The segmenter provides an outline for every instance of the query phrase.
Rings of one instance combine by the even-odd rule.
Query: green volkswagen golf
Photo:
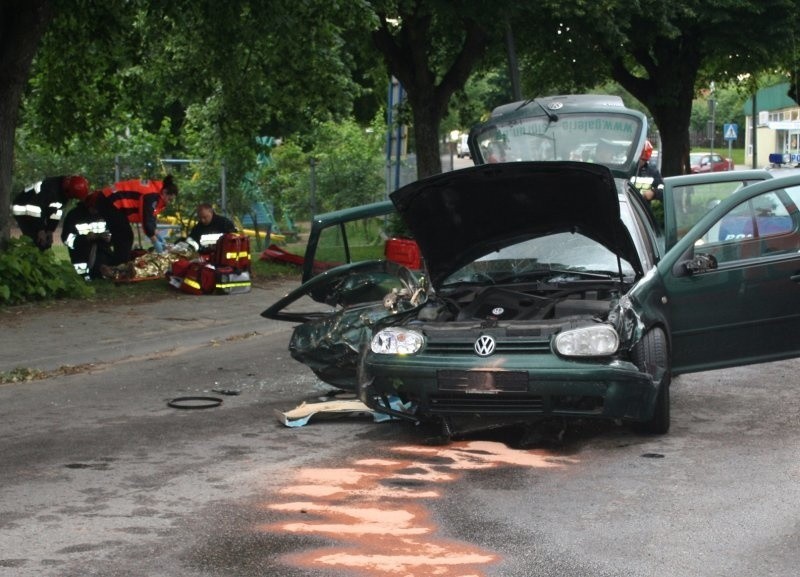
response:
[[[308,241],[303,285],[261,313],[266,317],[297,322],[289,346],[292,356],[312,369],[324,382],[353,391],[373,410],[413,421],[440,420],[447,430],[454,421],[470,420],[470,427],[522,422],[548,417],[619,419],[649,433],[666,434],[670,425],[670,381],[677,374],[790,358],[800,354],[800,176],[773,179],[766,171],[739,171],[667,178],[661,201],[646,202],[635,180],[646,133],[646,118],[613,97],[583,95],[542,98],[503,106],[469,135],[474,166],[415,182],[390,194],[390,200],[317,217]],[[402,219],[407,237],[376,243],[396,213]]]

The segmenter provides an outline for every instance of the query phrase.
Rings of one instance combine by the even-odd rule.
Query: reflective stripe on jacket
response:
[[[40,230],[55,231],[63,214],[63,206],[69,198],[63,188],[64,176],[58,176],[47,178],[29,186],[15,196],[11,209],[12,215],[16,217],[32,217],[36,219],[41,219]]]
[[[102,220],[97,221],[76,223],[73,232],[69,232],[65,240],[64,238],[64,243],[69,249],[74,249],[75,241],[81,236],[85,236],[91,233],[98,234],[102,234],[108,232],[106,222]]]

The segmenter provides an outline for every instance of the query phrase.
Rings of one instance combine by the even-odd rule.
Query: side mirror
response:
[[[707,271],[717,269],[718,265],[716,258],[710,254],[701,254],[696,255],[691,259],[682,263],[684,270],[690,275],[707,272]]]

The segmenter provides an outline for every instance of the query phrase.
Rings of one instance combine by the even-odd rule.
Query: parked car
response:
[[[469,157],[471,156],[468,144],[468,134],[462,134],[459,139],[457,143],[457,154],[458,158]]]
[[[390,194],[391,200],[320,217],[305,258],[340,265],[315,274],[309,261],[303,285],[261,313],[266,317],[303,323],[295,328],[289,346],[292,356],[312,369],[323,381],[354,391],[373,410],[412,421],[439,420],[448,432],[458,420],[470,419],[469,427],[523,422],[547,416],[620,419],[650,433],[666,433],[670,425],[670,381],[677,374],[799,356],[800,334],[796,330],[800,301],[797,272],[800,268],[800,176],[772,179],[767,171],[744,171],[666,178],[663,222],[657,223],[639,193],[629,184],[646,134],[646,117],[607,97],[548,97],[504,107],[471,133],[472,143],[499,142],[519,160],[489,165],[481,154],[476,166],[412,183]],[[352,257],[358,245],[351,234],[365,229],[354,221],[364,218],[376,224],[396,209],[419,247],[424,265],[417,272],[387,259],[360,261]],[[626,157],[611,154],[607,165],[559,159],[587,142],[613,142],[615,152],[627,138]],[[341,258],[333,260],[323,238],[335,239]],[[684,210],[684,196],[692,194],[691,210]]]
[[[730,158],[722,157],[720,154],[707,152],[692,152],[690,155],[690,161],[691,173],[716,172],[734,170],[734,163]]]

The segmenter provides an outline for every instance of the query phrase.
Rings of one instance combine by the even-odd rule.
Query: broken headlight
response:
[[[371,352],[378,354],[392,354],[399,355],[414,354],[420,350],[424,342],[423,336],[417,332],[397,327],[390,327],[380,331],[373,336],[371,343]]]
[[[611,326],[604,324],[591,326],[565,331],[558,334],[555,340],[555,348],[558,353],[565,356],[592,357],[613,355],[617,350],[619,345],[619,338],[616,331]]]

